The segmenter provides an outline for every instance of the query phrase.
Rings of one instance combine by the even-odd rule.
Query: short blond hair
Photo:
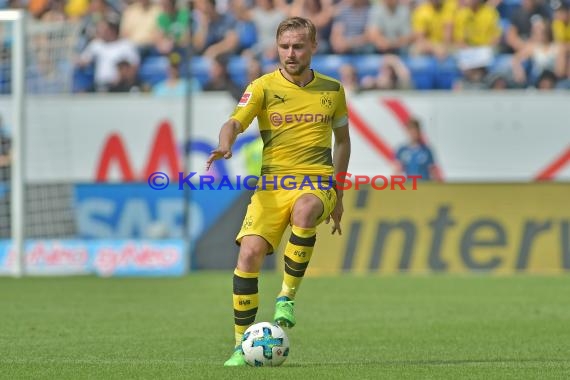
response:
[[[305,29],[308,35],[311,42],[316,44],[316,28],[314,24],[308,19],[300,17],[291,17],[282,21],[277,28],[276,37],[277,40],[285,32],[290,30]]]

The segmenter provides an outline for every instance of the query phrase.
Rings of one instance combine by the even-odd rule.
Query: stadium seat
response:
[[[247,60],[240,56],[233,56],[228,62],[227,67],[227,71],[231,78],[238,86],[245,87],[247,84]]]
[[[455,58],[449,57],[443,61],[437,62],[436,66],[435,85],[435,89],[443,89],[447,90],[452,89],[453,84],[460,76],[461,78],[461,73],[458,67]]]
[[[419,57],[410,57],[404,60],[405,63],[410,71],[412,81],[416,89],[421,90],[429,90],[435,88],[435,81],[437,70],[435,58],[424,56]]]
[[[252,47],[257,41],[257,31],[254,22],[239,22],[236,27],[236,31],[238,35],[240,49],[247,49]]]
[[[350,62],[348,58],[344,56],[340,55],[315,55],[312,59],[312,63],[311,67],[317,71],[325,75],[338,79],[340,78],[339,72],[339,68],[344,64]]]
[[[352,64],[353,64],[357,72],[360,79],[361,79],[365,76],[375,76],[378,74],[380,67],[382,63],[382,56],[377,54],[369,54],[367,55],[355,55],[352,60]]]
[[[197,79],[201,86],[203,86],[208,82],[210,75],[210,59],[202,56],[193,56],[190,65],[192,77]]]
[[[139,69],[139,76],[142,82],[154,85],[163,80],[167,79],[167,72],[169,64],[168,58],[164,56],[152,56],[146,58],[142,63]]]
[[[79,67],[74,68],[73,75],[73,87],[72,91],[75,93],[88,92],[92,91],[94,88],[94,66],[93,65],[81,68]]]

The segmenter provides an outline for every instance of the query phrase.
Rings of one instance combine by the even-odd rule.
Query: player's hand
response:
[[[230,159],[232,157],[232,153],[230,149],[225,149],[218,147],[212,151],[206,163],[206,170],[209,170],[213,162],[222,158],[226,159]]]
[[[327,218],[325,222],[329,225],[331,218],[333,221],[333,225],[331,230],[331,234],[333,234],[338,231],[338,235],[342,235],[341,225],[340,224],[343,212],[344,212],[343,206],[342,199],[338,199],[338,200],[334,209],[331,213]]]

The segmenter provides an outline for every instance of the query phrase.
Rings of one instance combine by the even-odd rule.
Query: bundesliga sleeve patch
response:
[[[252,93],[250,92],[245,92],[242,96],[238,103],[238,106],[243,107],[243,106],[247,105],[251,97]]]

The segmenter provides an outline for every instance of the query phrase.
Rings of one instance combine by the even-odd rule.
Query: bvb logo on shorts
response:
[[[328,109],[332,108],[333,104],[331,97],[327,94],[329,93],[322,93],[320,101],[322,107]]]
[[[246,218],[245,217],[242,227],[242,229],[246,230],[250,228],[252,226],[253,222],[253,218],[254,217],[250,216]]]

